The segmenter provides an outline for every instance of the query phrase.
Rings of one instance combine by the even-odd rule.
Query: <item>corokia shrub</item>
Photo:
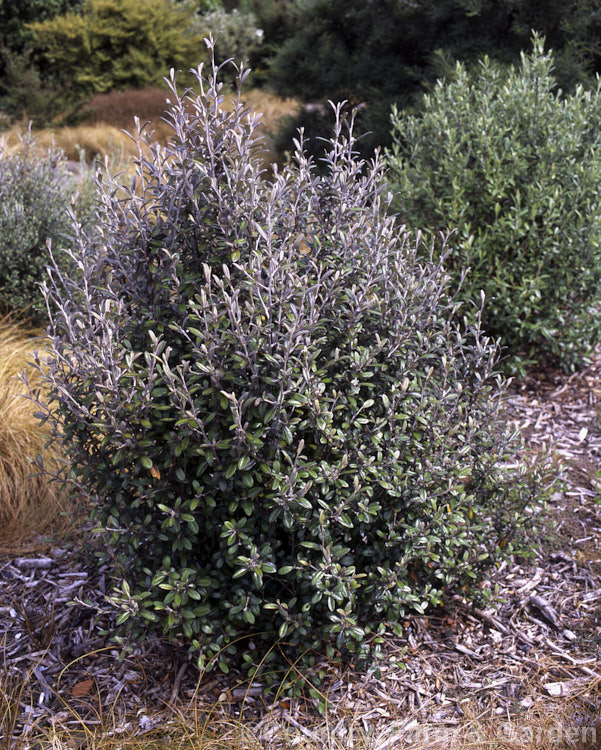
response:
[[[472,76],[458,63],[453,79],[439,82],[425,99],[421,113],[393,115],[394,147],[387,159],[396,208],[410,227],[432,234],[454,230],[445,264],[457,287],[465,269],[470,268],[458,296],[464,300],[479,300],[482,289],[487,294],[482,323],[488,335],[502,338],[508,368],[517,372],[534,363],[558,364],[568,370],[580,364],[601,333],[601,141],[600,137],[601,87],[591,90],[577,89],[574,94],[563,98],[556,89],[552,71],[552,55],[544,53],[542,40],[535,38],[532,55],[523,54],[520,67],[506,69],[485,59]]]
[[[170,113],[174,139],[164,150],[142,136],[135,182],[126,190],[104,177],[99,185],[103,200],[94,237],[78,229],[72,260],[78,274],[52,267],[46,292],[51,318],[47,381],[52,395],[45,414],[68,447],[72,482],[92,499],[100,541],[98,555],[121,582],[110,596],[122,632],[137,636],[148,629],[186,640],[204,666],[217,662],[227,671],[227,655],[248,643],[243,637],[253,633],[255,647],[243,655],[253,671],[267,646],[281,639],[287,655],[324,645],[329,656],[342,652],[365,658],[384,632],[399,631],[401,616],[442,602],[448,592],[480,580],[484,570],[508,550],[532,491],[521,471],[509,467],[514,447],[495,424],[497,380],[494,374],[495,347],[475,327],[463,328],[451,322],[453,307],[440,264],[424,260],[415,242],[386,213],[381,164],[356,161],[351,131],[338,118],[323,177],[317,175],[299,140],[294,163],[269,179],[261,173],[255,118],[239,101],[225,111],[216,69],[197,73],[199,92],[180,98],[173,80]]]

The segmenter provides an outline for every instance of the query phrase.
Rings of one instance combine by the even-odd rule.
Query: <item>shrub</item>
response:
[[[0,312],[24,310],[32,321],[38,323],[46,319],[46,306],[40,290],[40,283],[45,276],[45,268],[49,260],[47,242],[49,238],[58,246],[65,244],[70,225],[67,210],[75,190],[75,182],[66,169],[62,152],[55,149],[41,152],[36,150],[36,142],[29,132],[21,138],[21,147],[11,153],[5,143],[0,141]]]
[[[117,89],[150,87],[160,85],[170,67],[188,68],[199,63],[206,52],[201,37],[192,31],[194,13],[190,5],[178,5],[168,0],[84,0],[81,12],[71,12],[31,25],[34,35],[34,43],[45,55],[48,70],[67,85],[74,96],[91,95]]]
[[[478,299],[483,289],[487,298],[483,321],[489,336],[500,337],[508,355],[508,367],[519,370],[532,363],[558,363],[567,370],[576,366],[600,337],[601,309],[597,303],[601,289],[601,156],[598,123],[601,89],[586,91],[581,88],[563,99],[554,89],[551,53],[544,54],[542,40],[535,39],[533,53],[522,57],[521,67],[504,69],[485,58],[472,77],[459,63],[452,81],[439,81],[432,93],[424,98],[423,111],[418,115],[393,115],[394,148],[388,156],[390,178],[400,213],[410,226],[433,233],[455,229],[447,265],[457,287],[465,269],[470,269],[459,295],[465,299]]]
[[[387,626],[399,633],[402,614],[442,602],[446,591],[479,579],[485,568],[509,549],[530,493],[521,472],[504,465],[515,447],[495,424],[497,379],[492,375],[496,348],[473,327],[465,330],[449,321],[452,308],[440,264],[420,259],[416,246],[385,212],[381,165],[358,162],[339,116],[323,178],[316,174],[299,141],[295,164],[265,180],[255,154],[257,121],[238,100],[226,111],[215,68],[207,78],[198,73],[201,93],[180,99],[173,80],[170,113],[175,139],[138,161],[136,182],[126,191],[104,179],[97,240],[80,230],[71,257],[80,274],[77,278],[54,266],[45,292],[51,311],[53,352],[47,357],[50,405],[41,405],[72,458],[71,480],[93,500],[100,543],[97,554],[121,581],[110,596],[124,633],[137,635],[149,629],[185,638],[205,666],[215,655],[224,671],[235,640],[255,632],[272,644],[279,638],[301,651],[326,641],[329,656],[337,649],[364,657]],[[254,670],[253,652],[243,657]]]

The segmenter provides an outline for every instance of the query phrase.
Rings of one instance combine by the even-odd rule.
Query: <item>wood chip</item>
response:
[[[559,620],[555,611],[551,604],[545,598],[532,594],[527,602],[538,610],[545,620],[558,629],[560,628]]]

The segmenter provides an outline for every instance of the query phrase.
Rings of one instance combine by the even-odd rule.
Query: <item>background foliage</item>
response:
[[[206,49],[200,35],[191,31],[193,11],[189,5],[178,5],[168,0],[146,0],[143,4],[137,0],[85,0],[81,12],[72,12],[33,24],[34,44],[43,51],[44,58],[52,74],[70,88],[73,96],[89,95],[118,89],[160,85],[171,67],[186,70],[199,64],[206,56]]]
[[[260,55],[263,42],[263,31],[258,25],[257,19],[252,12],[235,9],[228,13],[223,10],[215,10],[204,14],[198,19],[197,28],[200,34],[204,37],[212,36],[215,40],[215,54],[216,60],[219,64],[227,60],[232,59],[239,63],[247,64],[252,60],[256,60]],[[232,68],[229,74],[230,81],[234,80],[235,74]],[[230,68],[222,69],[229,72]]]
[[[520,51],[528,48],[532,30],[542,33],[556,52],[556,74],[561,86],[569,90],[600,68],[601,5],[595,0],[577,0],[542,2],[538,0],[427,0],[417,3],[406,0],[374,0],[368,3],[358,0],[299,0],[291,7],[290,34],[278,47],[271,60],[269,82],[280,93],[315,102],[348,100],[353,105],[366,104],[358,119],[359,132],[367,132],[360,145],[364,152],[369,152],[377,145],[390,144],[388,117],[392,103],[399,107],[418,106],[415,98],[451,68],[457,59],[469,65],[486,54],[504,64],[518,61]],[[303,123],[313,135],[323,134],[319,114],[314,128],[305,116]]]
[[[39,151],[33,138],[26,134],[20,150],[11,153],[0,141],[0,309],[1,313],[20,312],[36,324],[46,321],[46,306],[39,286],[46,276],[45,269],[49,259],[47,243],[51,239],[56,249],[56,258],[60,257],[60,248],[69,244],[71,225],[67,212],[77,188],[74,177],[66,170],[63,153],[55,149]],[[93,192],[84,189],[79,206],[82,220],[86,221],[92,211]]]
[[[575,367],[600,336],[601,314],[598,303],[601,287],[601,143],[598,129],[601,89],[586,91],[580,87],[563,99],[556,88],[551,54],[544,54],[542,40],[535,40],[533,54],[523,55],[520,67],[507,69],[486,59],[472,76],[459,63],[449,81],[441,81],[425,99],[420,114],[397,114],[394,120],[395,147],[389,155],[390,179],[401,215],[413,228],[427,230],[432,236],[453,231],[447,264],[458,286],[466,269],[470,269],[460,292],[462,298],[478,302],[481,289],[487,293],[483,321],[487,333],[501,338],[509,357],[508,366],[519,369],[528,363],[559,363],[565,368]]]
[[[44,21],[67,12],[81,8],[82,0],[0,0],[0,48],[7,48],[16,53],[21,53],[31,44],[32,34],[28,24]],[[3,69],[0,65],[0,78]]]
[[[504,64],[518,61],[520,51],[527,49],[532,30],[544,35],[556,54],[556,76],[563,90],[570,91],[600,69],[601,8],[597,0],[427,0],[417,3],[407,0],[337,1],[307,0],[153,0],[149,3],[139,0],[61,0],[51,2],[0,0],[0,47],[4,50],[0,70],[0,109],[12,118],[29,116],[42,123],[45,117],[53,120],[62,111],[73,121],[81,98],[95,92],[132,86],[159,85],[171,65],[184,71],[204,59],[202,47],[194,53],[194,33],[221,30],[219,57],[249,58],[254,71],[253,81],[282,95],[301,98],[313,104],[345,100],[362,108],[357,118],[357,132],[363,134],[358,146],[365,156],[377,145],[390,145],[389,113],[392,103],[403,109],[417,106],[421,93],[453,68],[455,59],[470,65],[486,54]],[[298,123],[313,137],[323,135],[333,122],[328,109],[314,107],[300,113],[299,119],[282,129],[282,151],[290,150]],[[30,23],[44,22],[44,38],[34,39]],[[104,8],[96,20],[92,22],[93,7]],[[140,45],[131,30],[142,29]],[[308,147],[319,153],[322,147],[308,143]],[[161,30],[154,40],[152,28]]]
[[[41,57],[32,53],[33,34],[28,24],[49,19],[66,12],[80,8],[82,0],[0,0],[0,112],[13,119],[28,115],[39,128],[67,107],[55,82],[47,71],[42,72],[43,67]]]

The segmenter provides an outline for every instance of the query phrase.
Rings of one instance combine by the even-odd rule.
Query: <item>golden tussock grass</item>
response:
[[[24,370],[33,388],[43,387],[40,376],[31,365],[34,349],[43,348],[43,340],[33,331],[13,322],[9,317],[0,320],[0,554],[35,550],[44,545],[39,536],[64,531],[69,524],[66,514],[70,504],[60,484],[41,473],[36,461],[37,455],[42,456],[46,467],[51,470],[57,466],[60,459],[58,448],[46,447],[48,431],[35,416],[36,405],[23,395],[27,389],[19,376]]]
[[[126,161],[137,153],[137,149],[129,136],[117,128],[104,124],[96,125],[82,125],[74,127],[66,127],[33,131],[37,150],[44,151],[54,147],[63,151],[67,160],[79,162],[82,157],[88,162],[108,155],[112,157],[121,156]],[[23,136],[24,130],[21,126],[15,126],[3,136],[9,150],[16,150],[20,148],[19,136]]]
[[[34,131],[38,150],[47,150],[53,146],[62,150],[69,161],[78,161],[83,157],[88,162],[107,156],[120,168],[137,155],[137,147],[129,134],[135,133],[134,116],[139,117],[142,123],[149,122],[149,127],[153,132],[153,140],[165,146],[172,134],[171,127],[161,119],[168,92],[160,89],[146,89],[138,91],[113,92],[94,97],[90,106],[95,106],[95,111],[86,122],[78,126],[54,128]],[[282,99],[272,94],[258,90],[250,90],[243,95],[244,102],[254,111],[262,115],[261,133],[265,150],[264,160],[266,165],[278,160],[273,145],[273,138],[281,119],[298,111],[299,103],[291,99]],[[24,126],[15,126],[4,135],[8,150],[20,148],[19,136],[24,134]],[[232,96],[225,96],[225,109],[231,107]]]
[[[300,104],[297,100],[289,98],[283,99],[273,94],[257,89],[252,89],[242,95],[243,100],[253,111],[261,114],[262,118],[262,122],[267,131],[272,132],[278,125],[282,119],[298,112],[300,108]]]

